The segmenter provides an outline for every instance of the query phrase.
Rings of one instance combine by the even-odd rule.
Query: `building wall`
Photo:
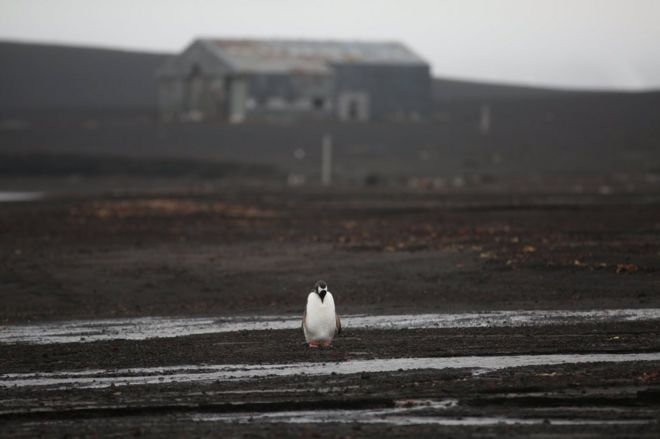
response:
[[[172,60],[158,72],[159,106],[162,118],[166,120],[209,120],[229,118],[230,109],[228,101],[231,90],[227,75],[230,69],[224,65],[200,43],[198,42],[186,49],[183,53]]]
[[[327,117],[332,114],[333,106],[333,77],[327,74],[291,73],[293,74],[257,74],[249,76],[249,82],[248,113],[255,118],[277,116],[291,117],[312,116]]]
[[[431,110],[431,82],[429,68],[425,65],[349,65],[334,65],[336,79],[335,90],[338,109],[347,108],[346,100],[352,100],[359,120],[365,120],[363,114],[366,106],[367,119],[415,119],[428,117]]]
[[[159,107],[162,118],[169,121],[178,120],[190,120],[194,121],[222,119],[228,117],[229,107],[230,85],[226,78],[200,74],[193,77],[175,77],[159,78]]]
[[[431,80],[428,65],[393,65],[343,64],[333,65],[330,73],[312,73],[306,72],[237,74],[201,42],[196,42],[173,60],[159,72],[159,98],[161,113],[166,120],[214,120],[240,122],[247,118],[292,117],[336,117],[342,120],[414,120],[427,117],[431,111]]]

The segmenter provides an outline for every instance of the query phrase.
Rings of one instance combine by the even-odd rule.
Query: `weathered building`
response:
[[[431,109],[430,65],[402,44],[394,43],[266,40],[232,40],[198,39],[179,55],[172,58],[158,70],[160,110],[165,120],[215,120],[238,122],[254,118],[336,118],[343,120],[417,119],[426,117]]]

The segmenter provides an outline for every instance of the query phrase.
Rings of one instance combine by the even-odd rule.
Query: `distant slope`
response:
[[[157,87],[154,75],[157,68],[171,55],[154,53],[27,43],[0,42],[0,112],[27,111],[37,110],[42,111],[155,111],[157,104]],[[586,97],[590,104],[595,98],[599,104],[605,99],[615,104],[641,99],[643,107],[647,105],[648,98],[641,97],[639,93],[565,91],[561,90],[475,82],[437,78],[433,80],[432,95],[437,108],[447,109],[447,105],[456,104],[469,106],[483,102],[535,102],[556,106],[556,98],[584,101]]]
[[[154,71],[168,55],[102,49],[4,42],[0,43],[0,111],[31,110],[155,110],[157,101]]]
[[[512,85],[492,83],[464,81],[460,80],[441,78],[434,78],[432,85],[432,91],[433,97],[436,102],[488,100],[500,100],[559,97],[562,97],[580,92],[567,91],[558,89]]]
[[[440,78],[434,78],[432,82],[432,92],[433,100],[437,103],[460,102],[482,102],[525,101],[530,100],[551,102],[557,98],[580,99],[619,99],[623,97],[633,98],[651,94],[657,94],[658,91],[640,91],[602,90],[587,90],[534,87],[511,84],[466,81],[454,79]]]

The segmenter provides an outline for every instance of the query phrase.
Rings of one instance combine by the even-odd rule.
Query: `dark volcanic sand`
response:
[[[302,312],[306,293],[317,278],[326,279],[335,294],[339,312],[391,314],[510,309],[583,309],[660,307],[660,197],[652,195],[502,195],[358,192],[227,191],[216,192],[71,197],[0,205],[0,320],[5,324],[52,320],[161,315],[288,314]],[[500,370],[473,377],[468,370],[427,370],[314,377],[275,377],[232,382],[144,385],[88,390],[45,390],[41,388],[1,388],[3,435],[126,435],[163,436],[332,436],[584,436],[657,437],[660,408],[660,362],[539,366]],[[164,339],[55,345],[0,345],[0,373],[60,371],[190,364],[319,362],[355,359],[544,353],[660,352],[658,321],[501,328],[398,330],[346,330],[332,350],[308,351],[298,330],[254,331]],[[387,408],[409,399],[458,400],[441,414],[454,417],[488,416],[550,420],[536,425],[457,426],[348,423],[233,423],[192,420],[202,415],[247,411],[255,413],[349,408],[354,410]],[[651,420],[651,425],[554,425],[553,420]],[[439,409],[430,407],[415,414],[438,416]]]
[[[499,309],[569,309],[658,307],[660,302],[660,196],[626,194],[606,196],[551,196],[447,195],[416,193],[327,193],[228,190],[214,194],[89,197],[3,205],[0,210],[0,301],[0,322],[23,322],[33,320],[155,315],[273,314],[302,312],[307,291],[319,277],[328,281],[336,294],[339,310],[344,313],[375,312],[391,314],[406,311],[442,312]]]

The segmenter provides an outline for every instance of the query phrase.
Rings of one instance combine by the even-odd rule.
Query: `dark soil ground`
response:
[[[0,214],[0,277],[1,321],[8,323],[34,320],[159,315],[277,314],[302,312],[307,292],[318,278],[330,282],[341,313],[399,313],[407,311],[443,312],[502,309],[567,309],[660,307],[660,195],[474,195],[420,193],[224,190],[216,192],[72,197],[3,205]]]
[[[302,313],[307,292],[320,277],[330,284],[340,313],[394,314],[509,309],[553,309],[660,308],[660,197],[657,192],[607,195],[435,193],[422,191],[238,189],[221,188],[59,196],[28,203],[5,203],[0,208],[0,322],[4,325],[53,320],[166,315],[180,316]],[[70,436],[375,437],[390,436],[481,437],[503,436],[658,437],[660,409],[660,362],[569,364],[504,369],[474,376],[467,370],[426,370],[322,376],[268,377],[238,382],[180,383],[87,389],[0,388],[2,436]],[[551,353],[659,352],[660,340],[658,322],[585,323],[514,328],[388,330],[347,329],[330,350],[307,350],[298,330],[240,332],[137,341],[120,341],[51,345],[0,345],[0,374],[194,364],[243,364],[341,361],[355,359]],[[389,423],[294,423],[194,421],[201,415],[343,409],[359,410],[389,408],[413,399],[458,400],[440,416],[541,419],[536,425],[443,426],[434,424],[396,425]],[[597,425],[561,425],[557,420],[595,420]],[[416,412],[418,416],[439,416],[437,407]],[[610,420],[648,422],[604,424]]]

